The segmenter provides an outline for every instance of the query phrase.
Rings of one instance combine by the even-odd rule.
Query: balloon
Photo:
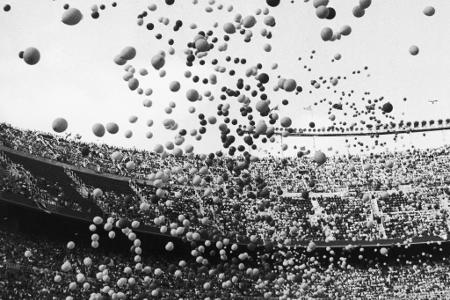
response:
[[[142,67],[139,71],[139,73],[141,76],[145,76],[149,74],[148,73],[147,69],[143,68]]]
[[[130,116],[129,118],[129,122],[131,123],[135,123],[138,119],[138,117],[133,115],[134,116]]]
[[[165,59],[163,55],[158,54],[154,56],[153,56],[151,60],[151,63],[153,67],[157,70],[161,69],[164,65],[165,63]]]
[[[76,275],[76,279],[78,283],[83,283],[85,280],[85,276],[83,274],[79,273]]]
[[[196,40],[194,44],[195,44],[195,48],[200,52],[204,52],[208,51],[210,47],[207,41],[204,37],[201,37]]]
[[[327,159],[325,154],[322,151],[318,150],[320,151],[316,151],[314,155],[313,159],[319,166],[325,163]]]
[[[329,13],[329,9],[325,6],[320,6],[316,8],[316,16],[321,19],[324,19],[328,17]]]
[[[211,124],[216,124],[217,120],[215,116],[211,116],[209,117],[208,118],[208,122]]]
[[[133,134],[134,133],[130,130],[126,130],[124,133],[125,138],[131,138]]]
[[[271,7],[275,7],[279,5],[280,4],[280,0],[266,0],[267,5]]]
[[[120,56],[123,59],[128,60],[132,60],[136,55],[136,49],[134,47],[128,46],[121,51]]]
[[[103,137],[105,133],[105,128],[102,124],[98,123],[97,123],[92,126],[92,132],[93,132],[95,136],[99,137]]]
[[[371,1],[373,0],[359,0],[359,6],[363,9],[364,9],[368,8],[371,4]]]
[[[197,90],[193,89],[189,89],[186,93],[186,97],[189,101],[194,102],[198,100],[199,98],[199,94]]]
[[[72,268],[71,264],[69,263],[71,262],[65,261],[61,267],[61,269],[63,272],[67,272],[71,270]]]
[[[329,0],[314,0],[313,3],[314,8],[318,8],[320,6],[327,6],[329,4]]]
[[[410,47],[409,50],[410,54],[414,56],[418,54],[419,52],[419,48],[415,45],[414,45]]]
[[[393,110],[393,105],[389,102],[385,103],[384,103],[382,107],[383,112],[388,113],[392,112]]]
[[[40,54],[39,50],[33,47],[28,47],[23,53],[23,59],[26,63],[30,65],[34,65],[40,61]]]
[[[116,123],[110,122],[106,124],[106,131],[111,134],[115,134],[119,131],[119,127]]]
[[[134,162],[132,161],[130,161],[126,163],[126,168],[129,170],[134,170],[136,166]]]
[[[349,25],[345,25],[341,28],[340,33],[344,36],[346,36],[350,34],[352,30],[350,26]]]
[[[67,243],[67,248],[70,250],[74,249],[75,245],[76,244],[72,241],[71,241]]]
[[[326,27],[322,29],[321,33],[321,37],[323,41],[327,41],[331,40],[332,36],[333,36],[333,32],[331,28],[327,27]]]
[[[111,156],[111,157],[113,161],[121,161],[123,157],[122,153],[120,151],[116,151],[112,153]]]
[[[134,78],[131,78],[128,82],[128,86],[130,90],[134,91],[135,90],[139,87],[139,83],[138,79]]]
[[[276,22],[274,17],[272,16],[266,16],[263,21],[265,25],[273,27],[274,25],[275,27]]]
[[[336,14],[336,10],[334,8],[330,7],[328,9],[328,14],[326,18],[326,19],[331,20],[335,18]]]
[[[248,16],[246,16],[242,21],[242,23],[245,28],[249,28],[253,27],[256,23],[256,20],[254,16],[250,15]]]
[[[267,126],[264,120],[260,120],[256,125],[255,129],[255,133],[259,135],[264,134],[265,134],[267,130]]]
[[[152,105],[152,101],[149,99],[144,99],[143,102],[143,106],[146,107],[151,107]]]
[[[170,91],[175,92],[177,92],[180,88],[181,86],[179,82],[177,81],[172,81],[169,86]]]
[[[154,150],[153,151],[157,153],[162,153],[164,151],[164,147],[160,144],[158,144],[154,146]]]
[[[72,26],[77,24],[82,20],[83,16],[81,12],[81,11],[76,8],[70,8],[63,12],[62,21],[64,24]]]
[[[256,110],[262,114],[263,115],[264,115],[268,114],[270,110],[269,105],[269,101],[265,100],[261,100],[257,102],[256,106]]]
[[[297,85],[295,80],[293,79],[288,79],[284,81],[283,85],[283,89],[288,92],[294,91]]]
[[[228,22],[223,25],[223,30],[228,34],[232,34],[236,32],[236,28],[235,28],[234,24],[233,24],[229,22]]]
[[[84,257],[83,263],[85,266],[89,266],[92,265],[92,259],[88,257],[86,257],[85,259]]]
[[[67,128],[68,126],[68,122],[63,118],[57,118],[53,121],[52,126],[52,128],[55,132],[60,133],[64,132]]]
[[[187,153],[191,153],[193,151],[194,147],[191,145],[186,145],[185,148],[185,152]]]
[[[431,6],[428,6],[424,8],[423,13],[424,15],[429,16],[433,16],[435,13],[435,8]]]
[[[114,59],[113,61],[118,65],[124,65],[127,61],[121,57],[119,56],[121,55],[117,55]]]
[[[352,11],[353,15],[358,18],[363,17],[365,15],[365,11],[363,7],[359,6],[355,6]]]
[[[282,119],[281,117],[280,123],[282,126],[286,128],[291,126],[292,124],[292,122],[290,118],[288,117],[283,117]]]
[[[168,242],[165,246],[165,250],[168,251],[172,251],[174,248],[174,244],[172,242]]]
[[[150,96],[153,92],[154,91],[150,88],[146,89],[144,93],[146,96]]]
[[[93,195],[93,196],[95,199],[103,196],[103,193],[101,189],[97,188],[95,190],[94,188]],[[94,221],[95,223],[95,220]]]

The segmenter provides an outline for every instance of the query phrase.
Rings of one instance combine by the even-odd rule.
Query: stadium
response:
[[[4,3],[0,23],[15,35],[0,38],[8,47],[0,51],[7,70],[0,73],[6,85],[0,92],[0,299],[344,299],[450,299],[450,147],[447,142],[450,104],[429,97],[445,97],[450,57],[443,56],[438,67],[434,62],[445,46],[431,32],[441,26],[450,4],[431,6],[403,1],[393,4],[361,0],[346,4],[325,0],[303,1],[158,1],[87,3]],[[360,22],[368,19],[369,23],[382,16],[404,36],[387,46],[391,56],[373,48],[380,34],[390,37],[392,29],[368,27]],[[411,42],[411,18],[418,27],[416,41]],[[296,40],[291,33],[300,27],[305,36]],[[398,17],[391,16],[397,7],[405,8]],[[294,10],[301,14],[301,21],[293,18]],[[49,25],[54,29],[53,37],[47,36]],[[360,35],[373,29],[372,38]]]

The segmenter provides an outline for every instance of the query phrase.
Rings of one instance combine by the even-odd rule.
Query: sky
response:
[[[218,103],[231,104],[230,116],[243,122],[236,99],[220,100],[221,86],[235,87],[237,78],[244,77],[246,69],[260,63],[271,78],[266,93],[273,104],[279,104],[278,115],[291,117],[294,127],[307,127],[312,120],[318,128],[331,125],[325,103],[317,106],[312,105],[318,100],[337,101],[337,95],[324,88],[317,90],[311,87],[310,81],[319,77],[346,76],[348,80],[340,80],[336,90],[354,91],[354,95],[346,100],[362,106],[361,97],[368,91],[373,99],[382,97],[393,104],[394,110],[391,114],[396,120],[415,121],[450,118],[449,83],[450,76],[450,52],[449,1],[418,0],[374,1],[361,19],[352,16],[352,8],[359,2],[355,0],[342,1],[330,0],[328,4],[338,12],[333,20],[318,19],[311,1],[284,1],[277,7],[269,9],[269,14],[276,19],[276,27],[263,26],[263,15],[256,15],[256,11],[267,6],[263,0],[229,1],[218,1],[210,5],[211,1],[199,0],[197,4],[184,0],[169,6],[162,1],[117,1],[117,7],[113,8],[110,1],[22,1],[0,1],[0,7],[9,2],[12,9],[8,12],[0,11],[0,122],[6,122],[18,127],[52,132],[51,123],[57,117],[64,117],[69,123],[68,132],[81,134],[83,140],[102,142],[128,147],[151,150],[157,144],[172,140],[178,132],[164,129],[162,122],[169,118],[178,122],[178,129],[184,128],[189,130],[200,127],[197,114],[201,112],[208,117],[216,114]],[[184,51],[188,42],[192,42],[199,30],[213,30],[218,37],[224,36],[222,25],[233,21],[237,13],[243,16],[254,15],[258,22],[251,30],[253,34],[252,43],[245,43],[239,33],[232,35],[226,52],[211,50],[204,59],[208,62],[217,57],[220,65],[236,71],[236,76],[217,73],[211,64],[190,68],[186,67]],[[149,73],[146,77],[138,76],[141,87],[153,89],[153,95],[146,97],[130,90],[124,80],[124,67],[114,64],[113,59],[125,46],[134,46],[138,56],[129,62],[137,71],[145,67]],[[391,137],[381,139],[391,149],[405,149],[414,145],[418,147],[434,147],[448,142],[450,135],[446,132],[436,132],[425,135],[417,134],[401,136],[395,143]],[[329,151],[347,151],[345,138],[294,138],[283,138],[289,149],[282,155],[295,155],[294,146]],[[188,135],[185,143],[193,145],[196,152],[205,153],[222,149],[218,127],[219,121],[216,125],[208,127],[200,142]],[[319,35],[323,27],[338,28],[350,24],[353,33],[333,42],[324,42]],[[165,76],[161,78],[150,62],[151,58],[160,51],[168,51],[171,37],[174,41],[175,55],[166,54]],[[303,92],[297,95],[283,91],[272,91],[278,77],[293,78],[303,87]],[[84,16],[82,22],[72,27],[61,22],[65,2],[81,10]],[[91,131],[92,124],[97,123],[117,122],[121,128],[119,134],[96,138]],[[185,99],[185,91],[193,87],[202,93],[209,91],[216,97],[213,101],[203,100],[194,104]],[[40,50],[41,58],[37,65],[28,65],[18,56],[19,52],[31,46]],[[196,83],[182,75],[187,70],[203,78],[216,73],[218,80],[216,85]],[[262,144],[258,154],[280,152],[281,144],[278,138],[276,143]],[[225,62],[226,55],[247,59],[247,65],[238,65]],[[90,17],[92,5],[106,4],[97,20]],[[180,81],[181,89],[177,94],[169,91],[169,83],[174,80]],[[421,13],[428,4],[436,8],[436,14],[430,18]],[[137,16],[145,10],[148,14],[142,27],[137,25]],[[339,121],[358,122],[356,118],[336,114]],[[421,52],[416,56],[409,55],[410,45],[417,45]],[[170,101],[175,101],[176,107],[170,115],[164,112]],[[176,20],[183,20],[183,26],[177,33],[172,30]],[[259,34],[264,27],[274,36],[269,40]],[[142,107],[143,99],[152,99],[152,108]],[[149,32],[144,25],[148,22],[155,23],[155,29]],[[133,130],[133,137],[127,140],[123,134],[128,129]],[[127,121],[132,114],[138,117],[138,122],[131,124]],[[159,8],[152,12],[146,8],[153,2]],[[267,42],[272,46],[271,52],[264,52],[263,47]],[[337,52],[343,57],[338,61],[330,62]],[[190,114],[187,109],[193,104],[196,108],[196,113]],[[169,18],[168,26],[159,22],[159,18]],[[153,138],[147,139],[144,134],[148,131],[153,132]],[[149,128],[145,122],[151,118],[155,124]],[[288,99],[289,105],[281,106],[282,99]],[[310,105],[314,108],[312,113],[303,109]],[[158,32],[164,36],[159,40],[154,38]],[[209,5],[214,10],[209,13],[204,9]],[[275,71],[270,68],[275,63],[279,65]],[[197,24],[197,29],[190,29],[190,24]],[[356,70],[361,70],[361,74],[351,74]],[[224,9],[218,9],[218,4],[223,4]],[[431,105],[428,100],[439,100]],[[232,4],[233,11],[226,10]]]

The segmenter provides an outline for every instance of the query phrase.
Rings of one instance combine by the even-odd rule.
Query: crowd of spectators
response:
[[[423,254],[414,260],[396,264],[384,264],[365,255],[362,247],[358,263],[349,263],[345,255],[339,256],[330,248],[320,255],[315,249],[316,241],[372,241],[385,238],[409,239],[415,237],[440,237],[445,240],[449,229],[449,217],[446,190],[450,161],[448,148],[388,153],[366,156],[332,156],[321,166],[308,157],[277,158],[270,156],[257,159],[245,157],[230,158],[219,155],[191,155],[179,156],[119,148],[101,144],[87,144],[70,137],[62,137],[40,132],[18,129],[0,123],[0,140],[7,148],[93,170],[98,173],[118,175],[124,178],[125,185],[119,188],[109,184],[106,176],[101,190],[86,177],[78,177],[82,169],[75,171],[64,169],[72,189],[89,198],[110,218],[127,220],[158,227],[161,232],[181,237],[193,247],[190,259],[180,260],[165,253],[143,253],[138,240],[130,229],[121,229],[133,243],[129,255],[121,253],[104,253],[100,250],[82,246],[70,249],[58,242],[41,237],[32,237],[0,230],[1,256],[0,288],[3,299],[62,299],[144,299],[154,297],[170,299],[259,298],[373,298],[386,299],[398,297],[415,298],[448,297],[450,266],[445,259],[439,261]],[[10,160],[6,149],[0,156],[0,174],[1,192],[13,194],[50,206],[61,206],[80,211],[78,204],[65,195],[68,186],[50,175],[27,171],[30,165]],[[265,247],[253,256],[244,253],[232,255],[234,242],[264,243]],[[296,241],[309,241],[307,248],[296,248]],[[217,250],[205,254],[205,246],[216,245]],[[62,266],[68,262],[71,268],[64,271]],[[111,158],[119,151],[120,160]],[[193,238],[199,231],[203,239]],[[389,251],[384,248],[382,255],[389,256]],[[219,259],[208,261],[208,255]]]
[[[297,241],[312,240],[318,241],[359,240],[371,241],[382,238],[408,238],[418,236],[446,236],[448,229],[448,208],[442,206],[443,187],[447,184],[450,161],[448,148],[387,153],[364,156],[333,156],[328,158],[326,163],[319,166],[309,157],[278,158],[271,156],[247,160],[240,157],[233,159],[219,155],[162,155],[152,152],[133,149],[122,149],[102,144],[87,144],[70,137],[63,137],[30,130],[22,130],[0,123],[0,137],[3,144],[7,147],[41,157],[48,158],[80,167],[93,169],[97,172],[125,176],[130,183],[130,189],[126,193],[113,190],[104,190],[101,196],[91,196],[106,215],[126,218],[154,226],[156,217],[165,216],[165,224],[157,223],[161,228],[185,218],[189,221],[189,228],[193,230],[206,230],[213,236],[241,241],[275,241],[289,244]],[[56,198],[63,199],[64,189],[46,179],[39,187]],[[364,193],[375,194],[379,212],[375,212],[372,203],[364,197]],[[96,187],[85,183],[78,183],[83,185],[92,193]],[[313,195],[318,193],[334,195],[314,199]],[[397,191],[404,186],[413,188],[405,193]],[[114,153],[120,152],[120,160],[113,159]],[[316,201],[319,209],[311,207],[312,200]]]
[[[353,262],[346,255],[336,254],[331,248],[324,252],[309,252],[299,249],[262,253],[256,257],[245,260],[234,258],[221,262],[200,263],[194,259],[184,259],[163,253],[143,252],[138,238],[133,241],[129,254],[93,249],[77,243],[74,247],[40,236],[32,236],[22,233],[13,233],[0,229],[0,294],[3,299],[205,299],[304,299],[308,298],[323,299],[413,299],[447,298],[450,294],[450,264],[446,258],[437,258],[423,253],[410,257],[402,257],[400,262],[394,263],[372,258],[360,249],[360,262]]]

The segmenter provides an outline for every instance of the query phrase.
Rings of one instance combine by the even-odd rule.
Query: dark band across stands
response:
[[[335,132],[328,132],[324,131],[318,132],[306,132],[304,131],[300,132],[296,132],[282,131],[278,130],[273,133],[275,135],[280,135],[294,137],[336,137],[359,136],[372,136],[389,135],[393,135],[413,133],[418,133],[439,131],[443,131],[450,130],[450,126],[442,126],[444,127],[426,128],[413,128],[398,130],[374,131],[357,132],[353,131],[349,132],[338,132],[338,130]],[[254,132],[248,131],[243,131],[250,134]]]

